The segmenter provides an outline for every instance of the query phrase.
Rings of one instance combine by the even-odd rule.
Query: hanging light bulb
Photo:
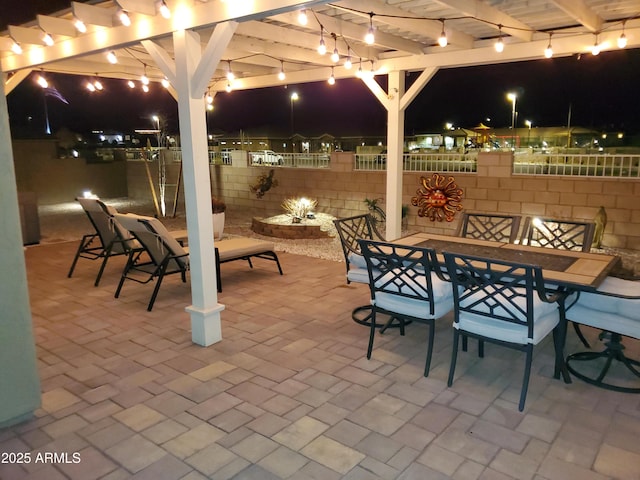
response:
[[[147,75],[146,74],[146,65],[142,76],[140,78],[141,83],[144,85],[149,85],[150,81]]]
[[[103,89],[103,85],[100,80],[96,78],[96,79],[93,83],[94,86],[97,91],[102,91]]]
[[[135,82],[134,82],[131,80],[130,79],[127,83],[127,84],[131,89],[135,88]]]
[[[96,90],[96,88],[93,83],[89,82],[87,82],[86,87],[90,92],[95,92]]]
[[[41,75],[39,75],[37,81],[38,84],[43,88],[47,88],[48,86],[48,81]]]
[[[226,62],[228,63],[228,67],[227,71],[226,76],[229,82],[232,82],[235,78],[235,76],[231,68],[231,61],[229,60]]]
[[[363,73],[362,66],[362,58],[360,58],[359,61],[359,67],[357,72],[356,73],[356,77],[361,78],[362,78]]]
[[[350,47],[348,45],[348,50],[346,59],[344,63],[344,68],[346,69],[350,69],[352,68],[352,64],[351,51]]]
[[[617,41],[617,44],[618,48],[623,49],[627,46],[627,38],[625,34],[625,25],[626,21],[622,21],[622,32],[620,36]]]
[[[44,43],[48,46],[52,46],[54,45],[54,41],[51,35],[45,31],[43,29],[43,34],[42,39]]]
[[[232,86],[230,82],[228,82],[225,89],[227,93],[232,91]]]
[[[206,102],[207,104],[211,105],[213,102],[213,95],[212,97],[210,93],[208,90],[206,97],[205,96]]]
[[[142,89],[144,93],[148,93],[149,91],[149,86],[145,84],[143,84],[142,87]]]
[[[13,40],[13,45],[12,43],[11,50],[17,55],[19,55],[23,53],[23,50],[19,43],[17,41]]]
[[[302,26],[307,25],[308,21],[307,12],[306,14],[306,9],[301,9],[298,15],[298,20],[299,24],[304,25]]]
[[[326,53],[326,45],[324,39],[323,32],[323,28],[321,24],[320,40],[319,45],[317,49],[317,52],[321,55],[325,55]]]
[[[86,33],[87,29],[87,28],[83,21],[78,18],[75,18],[73,24],[77,31],[81,33]]]
[[[598,34],[596,34],[595,37],[595,42],[591,50],[592,55],[596,56],[599,55],[599,54],[601,50],[601,46],[599,45],[598,38]]]
[[[494,45],[496,52],[501,53],[504,51],[504,44],[502,36],[502,25],[498,25],[499,29],[499,37],[495,44]]]
[[[158,8],[159,12],[163,18],[168,19],[171,17],[171,12],[166,3],[165,0],[160,0],[160,3]]]
[[[212,104],[207,104],[206,109],[209,111],[213,111],[214,109],[214,105]]]
[[[372,22],[373,17],[374,13],[370,12],[369,14],[370,18],[370,24],[366,36],[365,34],[365,39],[364,39],[366,44],[371,45],[375,42],[375,38],[374,29]]]
[[[284,63],[281,59],[281,68],[278,74],[278,79],[281,81],[285,80],[286,76],[284,70]]]
[[[168,79],[165,76],[161,81],[161,83],[163,87],[168,89],[170,87],[170,83]]]
[[[131,24],[131,20],[126,10],[120,10],[118,14],[118,17],[122,25],[129,27]]]
[[[340,58],[339,53],[337,47],[337,38],[336,34],[332,33],[332,35],[334,39],[334,48],[333,52],[331,56],[331,60],[335,63],[337,63],[338,62]]]
[[[110,62],[108,63],[114,64],[118,63],[118,60],[116,55],[114,51],[111,51],[107,53],[107,60]]]
[[[551,58],[553,55],[553,51],[551,43],[552,32],[549,35],[549,40],[548,45],[545,50],[544,53],[545,57],[547,58]]]
[[[373,60],[370,61],[371,65],[370,72],[369,71],[370,78],[373,78],[375,75],[374,64]]]
[[[438,39],[438,44],[442,47],[446,47],[448,43],[448,41],[445,30],[445,23],[444,19],[441,19],[442,25],[442,30],[439,38]]]
[[[336,80],[335,81],[334,71],[334,67],[331,67],[331,74],[328,80],[328,82],[330,85],[334,85]]]

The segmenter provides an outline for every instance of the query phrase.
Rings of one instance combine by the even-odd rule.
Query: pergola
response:
[[[34,70],[138,81],[144,75],[156,84],[165,83],[178,103],[180,134],[182,140],[186,212],[191,256],[192,304],[187,309],[191,316],[194,342],[205,346],[221,340],[220,313],[225,306],[219,304],[216,293],[206,129],[206,105],[204,97],[229,88],[239,90],[359,76],[388,113],[387,142],[387,238],[398,238],[401,230],[402,152],[405,110],[439,69],[521,61],[556,56],[591,54],[594,49],[640,48],[640,20],[637,0],[506,0],[499,2],[473,0],[325,0],[108,0],[70,3],[70,8],[51,15],[40,15],[28,24],[10,27],[0,37],[0,60],[4,78],[3,91],[7,95]],[[19,231],[14,177],[2,175],[2,223],[10,226],[4,230]],[[0,105],[0,131],[3,135],[2,170],[13,170],[6,104]],[[21,256],[19,237],[4,239],[2,256]],[[15,299],[26,296],[26,282],[16,291],[1,292],[3,297]],[[420,72],[415,81],[406,89],[406,72]],[[376,79],[387,75],[386,90]],[[129,17],[130,25],[121,22],[123,11]],[[321,43],[327,50],[325,55],[318,53]],[[22,317],[29,317],[27,300]]]

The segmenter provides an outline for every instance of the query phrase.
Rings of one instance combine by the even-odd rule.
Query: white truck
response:
[[[252,152],[252,163],[254,164],[283,165],[283,156],[271,150],[260,150],[262,151]]]

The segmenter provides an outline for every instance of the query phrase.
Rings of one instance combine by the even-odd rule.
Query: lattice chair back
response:
[[[405,321],[415,321],[427,323],[430,329],[424,375],[428,375],[433,347],[434,329],[434,320],[448,314],[453,308],[453,297],[451,284],[437,276],[436,272],[438,261],[434,249],[400,245],[392,243],[360,239],[359,244],[367,265],[372,308],[372,323],[367,358],[371,357],[377,315],[381,313],[400,320],[402,334]]]
[[[537,218],[527,218],[524,224],[521,243],[527,245],[588,252],[592,246],[595,229],[595,224],[591,222],[581,221],[575,221],[535,217]]]
[[[346,263],[347,283],[353,282],[360,283],[368,283],[368,276],[366,272],[366,264],[362,255],[358,241],[360,239],[372,240],[374,237],[370,214],[364,214],[355,216],[333,220],[338,234]]]
[[[521,215],[515,215],[489,214],[464,212],[462,216],[457,232],[457,236],[468,238],[487,240],[499,242],[503,242],[514,243],[518,237],[521,220]]]
[[[452,276],[455,311],[453,351],[448,384],[452,385],[457,355],[459,335],[468,336],[480,339],[479,352],[483,357],[485,341],[526,352],[525,370],[519,405],[520,410],[524,409],[530,374],[533,348],[550,333],[554,332],[554,344],[556,351],[555,373],[558,377],[563,364],[560,327],[564,296],[561,292],[550,295],[545,291],[543,274],[540,267],[465,255],[453,254],[444,252],[447,271],[457,273]]]

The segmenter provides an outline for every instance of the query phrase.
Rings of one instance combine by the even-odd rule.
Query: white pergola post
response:
[[[201,60],[201,47],[199,37],[195,32],[181,30],[173,34],[175,54],[175,87],[178,94],[178,104],[186,212],[190,258],[192,302],[186,309],[191,314],[192,341],[204,347],[222,340],[220,313],[225,307],[218,303],[211,203],[211,193],[206,124],[206,113],[202,90],[194,90],[193,80]]]
[[[424,70],[405,94],[405,71],[401,70],[391,71],[388,75],[388,93],[385,93],[373,77],[363,77],[364,82],[385,108],[388,116],[387,127],[387,168],[386,191],[386,240],[393,240],[401,237],[402,207],[403,162],[404,128],[404,114],[406,109],[437,71],[438,67],[431,67]]]
[[[11,142],[8,112],[3,83],[0,87],[0,202],[1,208],[0,214],[0,302],[2,313],[0,320],[0,427],[18,423],[31,417],[41,403],[40,386],[37,369],[35,345],[29,299],[24,250],[22,244],[21,227],[14,165]]]

